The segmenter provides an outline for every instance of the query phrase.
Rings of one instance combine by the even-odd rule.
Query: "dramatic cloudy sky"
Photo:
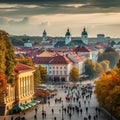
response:
[[[41,36],[44,29],[46,29],[47,32],[49,36],[64,36],[67,28],[69,27],[71,32],[72,36],[80,36],[83,28],[84,26],[87,29],[89,36],[95,36],[99,33],[103,33],[107,36],[116,37],[120,37],[120,0],[0,0],[0,29],[5,29],[8,33],[13,34],[20,35],[24,34],[31,35],[39,35]]]

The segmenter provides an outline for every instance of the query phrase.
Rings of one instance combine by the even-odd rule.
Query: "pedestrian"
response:
[[[11,116],[11,120],[13,120],[13,116]]]
[[[91,115],[89,113],[88,119],[91,120]]]
[[[98,115],[96,113],[96,120],[98,119]]]
[[[54,114],[54,110],[52,108],[51,112],[52,110],[52,114]]]
[[[96,120],[96,116],[94,115],[93,119],[94,117],[94,120]]]
[[[35,108],[35,112],[37,115],[37,108]]]
[[[73,114],[69,113],[69,119],[71,120],[72,115]]]
[[[97,114],[97,112],[98,108],[96,107],[95,109]]]
[[[84,100],[84,104],[86,105],[86,100]]]
[[[55,118],[54,116],[54,120],[57,120],[56,116]]]
[[[37,117],[35,113],[34,118],[34,120],[37,120]]]
[[[82,116],[82,107],[80,110]]]
[[[86,107],[86,113],[88,113],[88,107]]]
[[[99,116],[100,114],[101,110],[102,109],[98,108]]]
[[[48,101],[48,105],[50,105],[50,101]]]

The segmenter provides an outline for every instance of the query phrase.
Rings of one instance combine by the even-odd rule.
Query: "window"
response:
[[[62,75],[62,71],[60,71],[60,75]]]
[[[59,68],[62,69],[62,67]]]
[[[49,74],[51,74],[51,71],[49,71]]]
[[[65,70],[64,72],[65,76],[67,73]]]
[[[48,68],[51,69],[51,67]]]
[[[55,68],[54,66],[53,69]]]
[[[56,71],[57,76],[58,75],[58,71]]]
[[[66,66],[64,66],[64,69],[66,69]]]
[[[58,67],[55,68],[58,69]]]
[[[53,71],[53,74],[55,74],[55,71]]]

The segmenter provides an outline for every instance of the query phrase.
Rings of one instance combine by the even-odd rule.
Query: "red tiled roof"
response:
[[[34,70],[32,67],[25,65],[21,63],[18,63],[15,68],[15,72],[16,72],[19,73],[17,72],[27,71]]]
[[[57,55],[59,56],[49,57],[37,57],[33,59],[33,62],[37,64],[67,64],[72,63],[70,59],[65,56],[63,56]]]
[[[91,51],[84,46],[79,46],[75,48],[74,51],[77,52],[89,52]]]
[[[51,57],[36,57],[33,59],[33,63],[40,64],[48,64],[51,59],[53,58]]]
[[[65,56],[54,56],[56,57],[52,57],[54,58],[50,60],[52,61],[49,61],[49,64],[67,64],[72,63],[70,59]]]

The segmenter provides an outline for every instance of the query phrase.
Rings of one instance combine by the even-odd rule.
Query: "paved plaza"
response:
[[[37,114],[35,110],[35,109],[27,111],[26,111],[25,115],[20,115],[22,117],[23,116],[28,120],[35,120],[35,113],[36,115],[36,120],[106,120],[111,120],[111,116],[110,118],[104,111],[100,110],[100,114],[98,111],[96,113],[96,108],[99,108],[99,106],[94,93],[94,89],[93,87],[93,92],[91,98],[86,99],[81,97],[79,100],[80,101],[80,105],[79,110],[82,109],[82,115],[80,112],[76,112],[76,110],[72,111],[71,114],[71,118],[68,113],[61,109],[67,108],[69,105],[74,107],[79,105],[77,101],[70,100],[70,102],[67,102],[66,100],[66,96],[68,93],[68,91],[63,88],[62,89],[60,85],[57,85],[55,86],[58,91],[58,94],[49,100],[50,102],[43,105],[41,104],[38,105],[37,110]],[[42,112],[43,109],[46,113],[46,117],[44,118],[43,119],[41,114]],[[56,102],[55,104],[55,99],[57,98],[58,100],[61,96],[62,102]],[[72,94],[73,98],[74,97],[76,93],[75,94],[76,89],[75,91],[74,89],[74,93],[70,92],[69,91],[70,96]],[[11,120],[11,116],[6,116],[6,118],[5,120]],[[16,117],[19,116],[19,115],[14,115],[13,117],[14,119],[12,120],[15,120]],[[5,119],[2,117],[0,117],[0,120],[4,120]],[[88,108],[88,110],[86,113],[86,108]],[[88,117],[90,114],[90,118],[88,119]],[[81,87],[78,87],[78,91],[80,88]],[[54,110],[52,114],[52,109]],[[84,84],[86,84],[85,82]],[[96,119],[95,117],[96,115]]]

